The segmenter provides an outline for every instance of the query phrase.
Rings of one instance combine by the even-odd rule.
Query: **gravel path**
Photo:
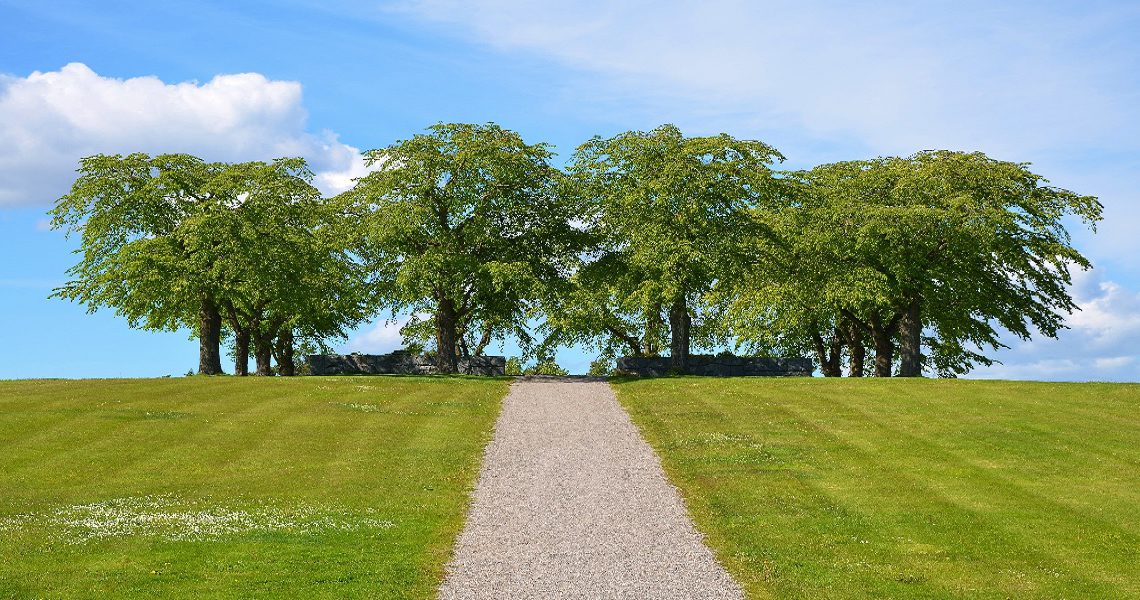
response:
[[[743,598],[739,587],[720,566],[693,527],[676,489],[666,479],[657,457],[632,424],[607,383],[595,381],[540,380],[515,382],[504,402],[492,442],[488,446],[470,514],[439,594],[440,599],[599,598]]]

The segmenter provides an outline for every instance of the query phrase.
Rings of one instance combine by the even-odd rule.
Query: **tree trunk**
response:
[[[842,342],[841,338],[837,335],[825,342],[822,336],[818,333],[812,332],[812,338],[821,372],[824,377],[839,377],[841,373],[840,361],[841,357]]]
[[[240,329],[235,329],[235,359],[234,376],[247,376],[249,363],[250,337],[248,330]]]
[[[683,296],[674,301],[669,312],[669,319],[671,339],[670,349],[671,353],[671,367],[682,372],[688,371],[689,361],[691,319],[685,299]]]
[[[644,352],[644,348],[638,344],[636,340],[626,339],[626,344],[630,351],[629,356],[636,357],[645,356]]]
[[[646,316],[645,331],[640,355],[647,356],[657,356],[661,353],[658,344],[658,337],[663,325],[661,317],[661,308],[660,304],[656,304],[653,308]]]
[[[220,345],[222,318],[217,306],[213,299],[204,295],[201,300],[200,309],[200,339],[199,374],[206,375],[218,375],[223,373],[221,365]]]
[[[891,377],[894,351],[894,327],[885,327],[879,318],[875,317],[871,322],[871,333],[876,353],[875,360],[875,377]]]
[[[829,348],[831,356],[831,368],[833,377],[840,377],[842,373],[841,369],[843,341],[841,330],[838,327],[834,329],[833,334],[829,341]]]
[[[451,299],[445,298],[439,300],[438,309],[435,316],[437,339],[437,366],[440,373],[458,373],[458,365],[456,353],[457,337],[457,324],[458,320],[454,303]]]
[[[606,328],[609,334],[625,343],[630,350],[630,356],[643,356],[643,349],[641,345],[642,341],[620,329],[612,325],[607,325]]]
[[[921,344],[922,321],[921,316],[921,299],[915,298],[907,307],[899,323],[899,331],[901,339],[900,348],[900,365],[898,376],[903,377],[920,377],[922,369]]]
[[[256,368],[256,375],[261,376],[273,376],[272,365],[273,339],[270,335],[260,334],[254,336],[254,352]]]
[[[277,343],[274,352],[278,368],[278,374],[282,376],[295,376],[294,349],[294,338],[292,329],[287,328],[282,330],[278,337]]]
[[[484,325],[481,337],[472,352],[472,356],[483,356],[483,353],[492,340],[492,329],[490,325]]]
[[[846,329],[847,343],[849,358],[848,373],[848,377],[863,377],[865,365],[866,351],[863,338],[863,333],[860,327],[856,324],[852,322],[846,322]]]
[[[458,356],[462,358],[470,358],[470,352],[465,333],[457,335],[458,345]]]

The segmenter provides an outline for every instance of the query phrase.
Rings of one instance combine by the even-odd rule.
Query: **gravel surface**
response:
[[[676,489],[667,481],[657,456],[643,439],[604,381],[532,380],[513,383],[486,454],[466,527],[460,536],[439,595],[440,599],[597,598],[743,598],[740,588],[720,566],[693,527]]]

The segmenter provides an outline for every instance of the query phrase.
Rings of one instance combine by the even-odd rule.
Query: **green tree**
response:
[[[459,354],[479,355],[492,341],[516,334],[526,346],[530,340],[527,326],[546,283],[564,276],[575,260],[580,231],[569,223],[574,211],[557,193],[559,173],[550,163],[551,153],[546,144],[526,144],[518,134],[495,125],[437,124],[426,133],[367,153],[368,164],[378,167],[344,195],[344,209],[361,220],[354,250],[368,271],[372,287],[390,308],[413,314],[413,319],[403,330],[404,336],[419,339],[430,333],[434,338],[441,373],[456,372]],[[430,314],[430,321],[417,320],[417,314]]]
[[[98,155],[81,159],[78,176],[69,193],[58,200],[52,212],[52,226],[81,236],[80,261],[67,272],[72,279],[54,291],[53,296],[80,302],[91,312],[106,306],[127,319],[132,327],[170,331],[189,326],[200,339],[199,373],[212,375],[222,373],[219,347],[222,323],[218,305],[218,287],[210,255],[194,236],[188,223],[222,201],[236,201],[238,192],[227,185],[224,164],[206,162],[185,154],[169,154],[152,157],[139,153],[128,155]]]
[[[668,334],[659,297],[654,294],[649,275],[636,271],[624,253],[615,249],[584,264],[548,296],[543,306],[545,339],[542,346],[549,350],[560,346],[579,345],[596,349],[606,361],[621,356],[657,356],[668,343]]]
[[[755,223],[747,211],[766,204],[772,183],[770,164],[783,158],[776,150],[759,141],[737,140],[725,134],[708,137],[685,137],[675,126],[665,125],[648,132],[627,132],[608,139],[595,137],[578,148],[570,166],[590,229],[600,239],[594,271],[575,282],[586,300],[594,299],[593,316],[585,321],[583,335],[608,335],[625,342],[633,351],[639,329],[644,354],[655,340],[656,321],[663,312],[668,318],[671,357],[675,368],[685,370],[696,327],[697,340],[708,340],[715,327],[699,309],[724,265],[745,260],[750,229]]]
[[[718,281],[711,296],[720,315],[724,337],[735,341],[738,348],[743,347],[751,354],[782,356],[814,354],[824,377],[841,377],[845,356],[850,376],[863,376],[865,351],[863,331],[842,315],[841,309],[855,302],[850,289],[842,289],[843,295],[836,295],[840,274],[830,247],[820,246],[821,237],[812,235],[817,208],[803,198],[807,187],[797,177],[782,177],[775,205],[751,213],[761,223],[754,228],[749,259],[738,263]]]
[[[368,304],[362,278],[339,236],[338,215],[311,184],[312,174],[302,159],[279,159],[270,163],[254,162],[231,165],[226,174],[233,188],[243,190],[238,202],[210,212],[194,223],[196,238],[209,248],[220,289],[218,302],[235,338],[235,375],[248,374],[248,357],[252,348],[258,375],[272,375],[271,359],[276,359],[279,375],[294,375],[294,346],[300,339],[319,344],[329,337],[341,337],[368,314]]]
[[[1076,307],[1068,293],[1071,267],[1088,268],[1090,264],[1072,245],[1063,221],[1071,216],[1094,228],[1102,213],[1097,199],[1054,187],[1023,164],[994,160],[980,153],[928,151],[905,158],[886,158],[830,164],[794,176],[801,181],[794,214],[785,215],[797,237],[784,236],[803,265],[800,278],[782,278],[791,298],[818,299],[812,306],[817,315],[831,316],[830,326],[866,335],[875,350],[875,375],[889,377],[897,361],[898,376],[919,376],[925,367],[947,377],[967,371],[975,364],[992,364],[982,351],[1001,347],[999,327],[1027,340],[1035,331],[1052,338],[1064,326],[1063,315]],[[805,332],[817,329],[806,311],[798,321],[794,311],[785,314]],[[847,346],[856,346],[849,334]]]
[[[237,374],[245,374],[252,339],[260,374],[270,374],[270,355],[276,350],[282,373],[292,373],[294,337],[308,339],[337,334],[361,319],[364,311],[359,277],[325,221],[331,214],[309,182],[311,175],[302,159],[282,159],[269,163],[209,163],[184,154],[133,155],[93,156],[81,160],[78,180],[53,210],[53,226],[81,235],[80,262],[68,271],[72,279],[52,294],[86,304],[89,311],[108,306],[127,319],[131,326],[155,330],[192,329],[200,339],[200,374],[222,373],[219,346],[225,323],[234,331]]]

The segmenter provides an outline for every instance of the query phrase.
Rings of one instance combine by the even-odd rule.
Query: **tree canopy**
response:
[[[209,163],[185,154],[94,156],[82,160],[78,180],[52,211],[54,226],[81,235],[81,261],[69,270],[70,280],[53,294],[85,304],[90,312],[105,306],[124,316],[133,327],[160,330],[191,329],[200,339],[199,373],[222,373],[219,344],[226,323],[237,337],[237,371],[242,374],[251,334],[256,343],[259,373],[268,375],[270,347],[277,346],[280,366],[289,373],[293,330],[309,335],[334,335],[366,316],[348,258],[320,224],[330,212],[323,208],[319,193],[310,184],[311,174],[302,159],[282,159],[269,163]],[[286,327],[290,334],[279,340]]]
[[[1073,247],[1064,220],[1071,216],[1092,227],[1101,217],[1101,206],[1095,198],[1053,187],[1023,164],[994,160],[980,153],[930,151],[903,158],[894,157],[831,164],[788,175],[797,183],[791,202],[782,210],[769,215],[783,232],[780,242],[799,267],[758,273],[741,283],[738,310],[748,310],[744,297],[760,305],[766,327],[790,333],[794,339],[827,337],[834,329],[843,343],[862,345],[860,340],[847,340],[850,330],[870,337],[876,353],[875,375],[890,377],[897,353],[899,376],[917,376],[924,367],[943,375],[954,375],[993,361],[981,351],[1002,347],[998,327],[1024,339],[1036,331],[1052,338],[1063,325],[1063,315],[1077,308],[1068,292],[1071,268],[1090,268],[1090,262]]]
[[[530,338],[527,325],[546,284],[561,277],[574,261],[581,232],[572,226],[573,210],[556,191],[560,174],[549,162],[553,154],[545,144],[527,144],[518,134],[495,125],[439,124],[422,134],[367,153],[368,163],[378,168],[344,196],[345,209],[359,220],[353,248],[365,265],[371,285],[389,308],[414,315],[404,332],[411,337],[433,335],[441,372],[456,372],[458,356],[480,355],[492,341],[514,334],[526,344]]]
[[[280,159],[270,163],[243,163],[230,166],[226,174],[233,189],[243,190],[238,202],[207,213],[197,222],[195,236],[209,247],[219,284],[218,302],[224,319],[235,337],[235,374],[245,374],[251,344],[259,375],[270,375],[270,360],[275,357],[282,374],[293,374],[293,347],[297,337],[318,340],[343,337],[347,330],[368,316],[372,309],[351,256],[338,237],[334,207],[311,184],[312,173],[301,159]]]
[[[595,302],[582,317],[580,335],[602,335],[626,341],[632,350],[635,339],[641,338],[643,351],[653,352],[663,313],[668,316],[671,355],[678,370],[686,366],[695,327],[699,340],[714,330],[699,306],[722,269],[748,252],[748,233],[754,224],[747,210],[765,205],[772,188],[770,164],[783,158],[775,149],[759,141],[738,140],[730,136],[686,137],[675,126],[665,125],[648,132],[627,132],[608,139],[595,137],[578,148],[569,168],[583,203],[585,220],[597,240],[597,259],[583,269],[576,282],[582,302]],[[563,329],[573,331],[573,315],[563,319]]]
[[[1056,187],[1022,163],[996,160],[978,152],[926,151],[909,156],[840,162],[800,171],[773,171],[781,154],[763,142],[727,136],[687,137],[672,125],[589,140],[578,148],[563,171],[553,166],[551,150],[497,124],[437,124],[425,132],[364,154],[372,171],[339,197],[322,198],[303,159],[234,163],[207,162],[185,154],[96,155],[82,159],[74,186],[52,209],[53,226],[80,236],[79,260],[54,296],[80,302],[90,311],[109,307],[135,327],[156,330],[190,329],[199,340],[199,373],[221,374],[221,339],[233,339],[236,374],[246,375],[251,354],[261,375],[293,373],[294,347],[326,344],[382,310],[411,317],[401,331],[410,346],[432,345],[441,372],[456,372],[461,358],[482,355],[494,343],[516,338],[524,352],[548,364],[557,346],[580,344],[600,350],[603,362],[620,355],[655,356],[668,353],[676,370],[685,371],[692,347],[732,347],[770,356],[814,354],[824,375],[877,376],[957,375],[994,361],[987,353],[1003,347],[1002,334],[1056,336],[1075,304],[1070,294],[1071,269],[1092,266],[1073,245],[1067,226],[1076,222],[1094,229],[1103,209],[1097,199]],[[540,344],[532,332],[537,325],[545,335]]]

